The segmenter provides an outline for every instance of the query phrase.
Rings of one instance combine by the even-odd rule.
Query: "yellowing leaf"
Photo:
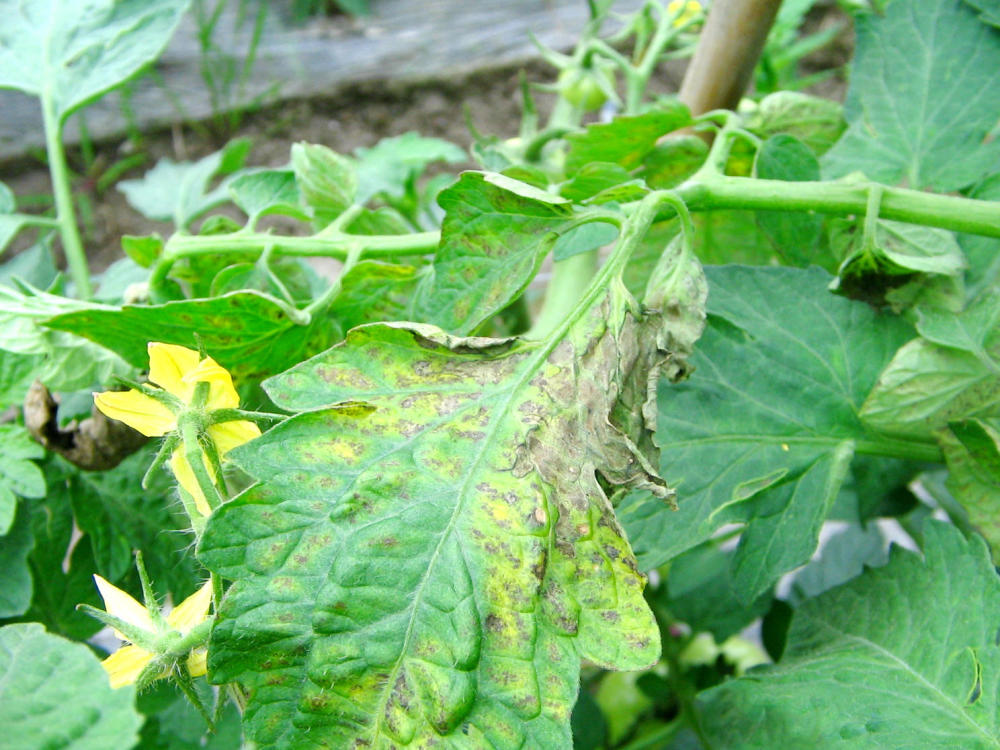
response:
[[[229,456],[261,482],[219,509],[209,521],[199,552],[208,566],[235,581],[224,601],[209,651],[213,680],[238,680],[250,691],[245,723],[251,738],[270,749],[315,746],[570,747],[569,713],[576,695],[581,658],[610,669],[640,669],[659,658],[659,632],[642,596],[644,580],[611,506],[618,488],[643,488],[666,498],[670,493],[656,473],[650,413],[645,407],[648,381],[668,357],[667,342],[688,340],[656,311],[644,311],[615,277],[554,334],[540,342],[454,337],[430,325],[376,324],[355,328],[343,343],[268,382],[269,396],[284,409],[305,410]],[[698,319],[702,297],[676,303]],[[670,309],[670,320],[692,325],[679,309]],[[684,274],[700,275],[700,268],[685,265]]]

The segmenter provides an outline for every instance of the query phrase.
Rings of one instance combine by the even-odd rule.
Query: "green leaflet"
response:
[[[934,308],[920,308],[917,327],[922,336],[902,347],[886,368],[863,406],[862,415],[868,423],[882,430],[929,439],[950,422],[967,418],[1000,415],[1000,332],[998,306],[1000,291],[991,287],[984,290],[960,314]]]
[[[294,144],[291,149],[291,162],[303,200],[312,209],[319,226],[325,226],[355,202],[358,181],[355,168],[351,160],[322,145],[301,142]]]
[[[440,193],[439,203],[447,212],[442,227],[441,243],[434,260],[433,272],[419,285],[414,305],[416,319],[433,323],[451,332],[467,335],[519,295],[534,277],[544,257],[551,249],[560,235],[579,223],[580,215],[568,200],[498,174],[467,172],[455,184]]]
[[[789,134],[801,141],[816,154],[823,154],[839,139],[846,127],[840,103],[794,91],[778,91],[765,97],[756,109],[748,113],[748,127],[761,136],[767,138],[780,133]]]
[[[655,108],[638,115],[619,115],[608,123],[589,124],[584,131],[570,134],[565,138],[568,144],[565,169],[568,176],[572,176],[593,162],[604,162],[617,164],[626,169],[633,169],[639,166],[644,156],[652,150],[660,137],[690,124],[691,118],[689,111],[679,100],[669,100],[663,102]]]
[[[242,168],[250,149],[250,139],[234,139],[219,151],[210,154],[195,162],[175,162],[168,158],[163,158],[139,179],[121,181],[116,186],[124,195],[131,206],[145,216],[153,220],[173,222],[177,230],[186,229],[196,219],[213,208],[232,199],[228,190],[231,177]],[[213,180],[220,176],[227,178],[212,189]]]
[[[80,603],[101,607],[101,599],[94,584],[93,573],[98,569],[90,536],[85,535],[73,544],[77,531],[69,492],[54,491],[58,484],[53,482],[53,488],[42,501],[21,504],[19,510],[29,510],[31,528],[34,544],[28,558],[33,584],[31,604],[24,619],[44,624],[49,631],[77,640],[86,640],[101,628],[101,623],[78,609]],[[177,567],[183,571],[186,565]]]
[[[776,748],[883,748],[890,750],[931,747],[976,750],[1000,747],[997,695],[1000,690],[1000,653],[995,640],[1000,614],[1000,584],[981,539],[965,539],[955,527],[930,521],[925,527],[924,557],[894,547],[888,566],[868,571],[848,583],[805,602],[794,613],[785,653],[778,665],[762,667],[700,695],[698,702],[701,730],[711,747],[769,750]]]
[[[668,492],[650,464],[653,452],[648,414],[639,403],[627,409],[628,425],[616,418],[619,400],[631,404],[666,354],[655,343],[675,335],[656,312],[644,315],[616,278],[607,290],[597,288],[565,327],[543,342],[453,337],[432,326],[398,323],[355,327],[343,343],[267,382],[266,390],[279,407],[314,410],[294,416],[229,456],[261,482],[227,504],[210,519],[198,553],[209,567],[232,580],[209,648],[213,680],[239,680],[250,692],[246,723],[250,736],[270,748],[373,746],[567,748],[581,657],[608,668],[637,669],[653,664],[659,656],[659,631],[642,597],[643,580],[603,487],[643,487],[663,497]]]
[[[653,606],[662,605],[672,618],[688,624],[694,632],[710,632],[718,644],[739,632],[757,618],[765,614],[772,603],[771,592],[766,592],[747,605],[737,596],[732,579],[732,560],[736,550],[722,548],[722,544],[715,540],[710,540],[683,553],[671,561],[667,574],[666,585],[661,585],[650,595]]]
[[[69,748],[76,750],[105,750],[112,747],[127,750],[135,745],[143,719],[134,709],[134,687],[111,689],[106,672],[88,647],[48,633],[37,623],[7,625],[0,629],[0,725],[5,733],[4,746],[12,749]]]
[[[54,391],[70,391],[93,387],[105,381],[113,374],[122,374],[127,368],[120,358],[82,339],[44,328],[41,321],[61,311],[81,312],[106,309],[103,305],[73,300],[39,291],[20,283],[18,289],[0,285],[0,404],[21,404],[31,383],[37,379]]]
[[[93,556],[92,569],[86,573],[98,573],[110,581],[117,582],[134,573],[134,550],[142,550],[145,565],[158,592],[164,595],[170,591],[175,602],[181,601],[196,588],[198,577],[195,560],[184,554],[191,541],[185,532],[188,522],[175,498],[173,476],[166,470],[155,471],[145,489],[141,485],[142,478],[155,456],[155,445],[149,444],[125,459],[115,469],[99,472],[83,471],[58,457],[51,457],[44,468],[51,486],[43,504],[55,515],[62,504],[72,509],[73,523],[82,534],[81,543],[89,543]]]
[[[227,183],[234,202],[249,216],[248,226],[253,228],[260,217],[272,214],[286,215],[306,222],[309,217],[300,205],[300,193],[295,172],[291,170],[274,169],[247,172],[235,177]]]
[[[694,370],[689,380],[676,385],[660,384],[657,439],[661,449],[661,474],[678,492],[679,512],[667,512],[659,503],[632,495],[618,511],[639,555],[641,568],[655,567],[711,537],[724,523],[746,524],[732,567],[732,586],[743,603],[748,605],[781,575],[806,562],[815,550],[818,532],[839,491],[857,445],[869,453],[892,452],[892,446],[862,424],[856,413],[891,355],[913,332],[902,319],[878,314],[866,305],[834,296],[825,291],[831,277],[818,269],[723,266],[706,269],[710,284],[708,326],[691,360]]]
[[[894,307],[903,306],[922,287],[952,283],[958,291],[954,296],[960,308],[962,296],[961,278],[967,263],[953,233],[942,229],[918,226],[887,220],[876,220],[872,237],[866,238],[862,229],[864,220],[833,219],[830,223],[830,243],[835,255],[842,260],[833,289],[853,298],[869,301],[878,306],[888,301],[894,303]],[[908,284],[912,293],[905,293]]]
[[[41,458],[45,452],[39,444],[35,442],[24,428],[13,424],[0,425],[0,442],[3,446],[3,451],[0,455],[0,536],[6,534],[12,523],[18,495],[29,498],[39,498],[45,496],[46,486],[45,479],[40,470],[31,460]]]
[[[1000,31],[981,22],[973,9],[960,0],[917,0],[890,3],[883,17],[871,13],[856,18],[857,46],[844,112],[850,128],[824,157],[824,174],[829,177],[839,177],[855,171],[863,171],[867,177],[890,185],[905,181],[909,187],[949,191],[965,187],[1000,169],[1000,141],[986,137],[1000,118],[1000,100],[993,94],[1000,85]]]
[[[156,341],[197,348],[196,334],[217,361],[239,379],[258,379],[282,370],[289,361],[296,361],[328,345],[333,332],[328,321],[315,320],[306,325],[292,318],[288,306],[263,293],[243,291],[212,298],[177,301],[159,305],[138,306],[126,305],[120,308],[88,309],[56,316],[45,322],[48,327],[73,333],[88,338],[117,353],[135,367],[144,368],[148,365],[147,342]]]
[[[937,434],[949,469],[946,486],[967,511],[969,519],[990,543],[994,550],[994,557],[1000,556],[1000,436],[997,419],[983,420],[971,419],[953,423]]]
[[[41,98],[43,108],[51,108],[60,124],[73,112],[126,80],[159,55],[187,7],[187,0],[94,0],[85,3],[66,0],[13,0],[4,4],[4,21],[0,35],[0,88],[13,88]]]
[[[820,216],[803,212],[759,211],[756,217],[758,225],[787,264],[805,267],[818,262],[820,234],[823,222]],[[761,146],[756,156],[754,168],[757,178],[790,181],[808,181],[821,179],[819,165],[813,152],[795,137],[785,134],[778,134],[767,139]]]
[[[415,132],[409,132],[397,137],[384,138],[371,148],[360,148],[356,150],[357,195],[356,202],[362,204],[381,193],[393,196],[402,194],[431,163],[442,162],[454,164],[467,161],[467,154],[456,145],[442,139],[425,137]]]
[[[409,311],[416,287],[424,275],[424,271],[413,266],[387,263],[371,260],[359,261],[341,277],[341,289],[327,313],[346,330],[364,323],[395,320],[404,320],[411,317]]]
[[[27,560],[34,544],[31,527],[31,512],[26,503],[22,501],[20,508],[14,507],[11,512],[17,515],[11,518],[11,523],[0,539],[0,618],[16,617],[26,613],[32,598],[32,576]]]
[[[887,561],[886,541],[875,523],[865,526],[853,523],[827,537],[816,557],[793,574],[788,600],[796,606],[808,599],[846,582],[862,574],[865,567],[882,567]]]
[[[0,182],[0,253],[2,253],[10,242],[26,223],[29,218],[25,215],[16,213],[16,203],[14,194],[4,183]]]

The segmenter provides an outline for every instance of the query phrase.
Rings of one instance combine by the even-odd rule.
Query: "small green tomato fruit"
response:
[[[614,89],[614,74],[599,68],[582,69],[578,68],[568,68],[560,73],[557,81],[557,85],[561,95],[569,102],[575,106],[581,107],[585,111],[593,111],[599,109],[608,99],[606,88]]]

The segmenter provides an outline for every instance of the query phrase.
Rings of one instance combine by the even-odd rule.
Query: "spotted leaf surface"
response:
[[[611,505],[620,488],[644,488],[664,498],[671,493],[655,473],[652,414],[642,398],[669,352],[655,342],[675,341],[659,312],[643,311],[616,279],[555,334],[541,342],[455,337],[427,324],[373,324],[353,329],[343,343],[265,383],[272,400],[287,410],[306,410],[229,455],[259,482],[213,515],[199,549],[205,564],[235,582],[226,595],[210,648],[210,673],[214,681],[239,680],[249,691],[246,726],[257,743],[270,748],[425,747],[472,748],[569,748],[569,723],[581,658],[603,667],[632,670],[650,666],[659,657],[659,632],[642,596],[644,581]]]

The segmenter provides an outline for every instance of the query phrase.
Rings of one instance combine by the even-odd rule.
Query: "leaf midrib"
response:
[[[627,256],[612,255],[596,275],[578,303],[550,335],[541,341],[534,355],[527,358],[512,376],[512,383],[506,389],[498,388],[493,392],[499,398],[506,392],[507,397],[502,406],[494,412],[485,439],[480,442],[481,447],[470,465],[458,494],[454,510],[433,552],[426,572],[417,587],[412,601],[411,612],[415,614],[427,583],[445,542],[452,533],[457,519],[464,508],[472,479],[483,461],[506,418],[517,393],[530,379],[586,313],[595,304],[602,293],[612,296],[609,287],[610,279],[618,273]],[[375,722],[374,740],[378,740],[381,734],[381,720],[389,693],[393,689],[410,644],[416,617],[410,616],[400,654],[377,704],[382,710]],[[605,320],[607,327],[603,333],[610,329],[610,320]]]

